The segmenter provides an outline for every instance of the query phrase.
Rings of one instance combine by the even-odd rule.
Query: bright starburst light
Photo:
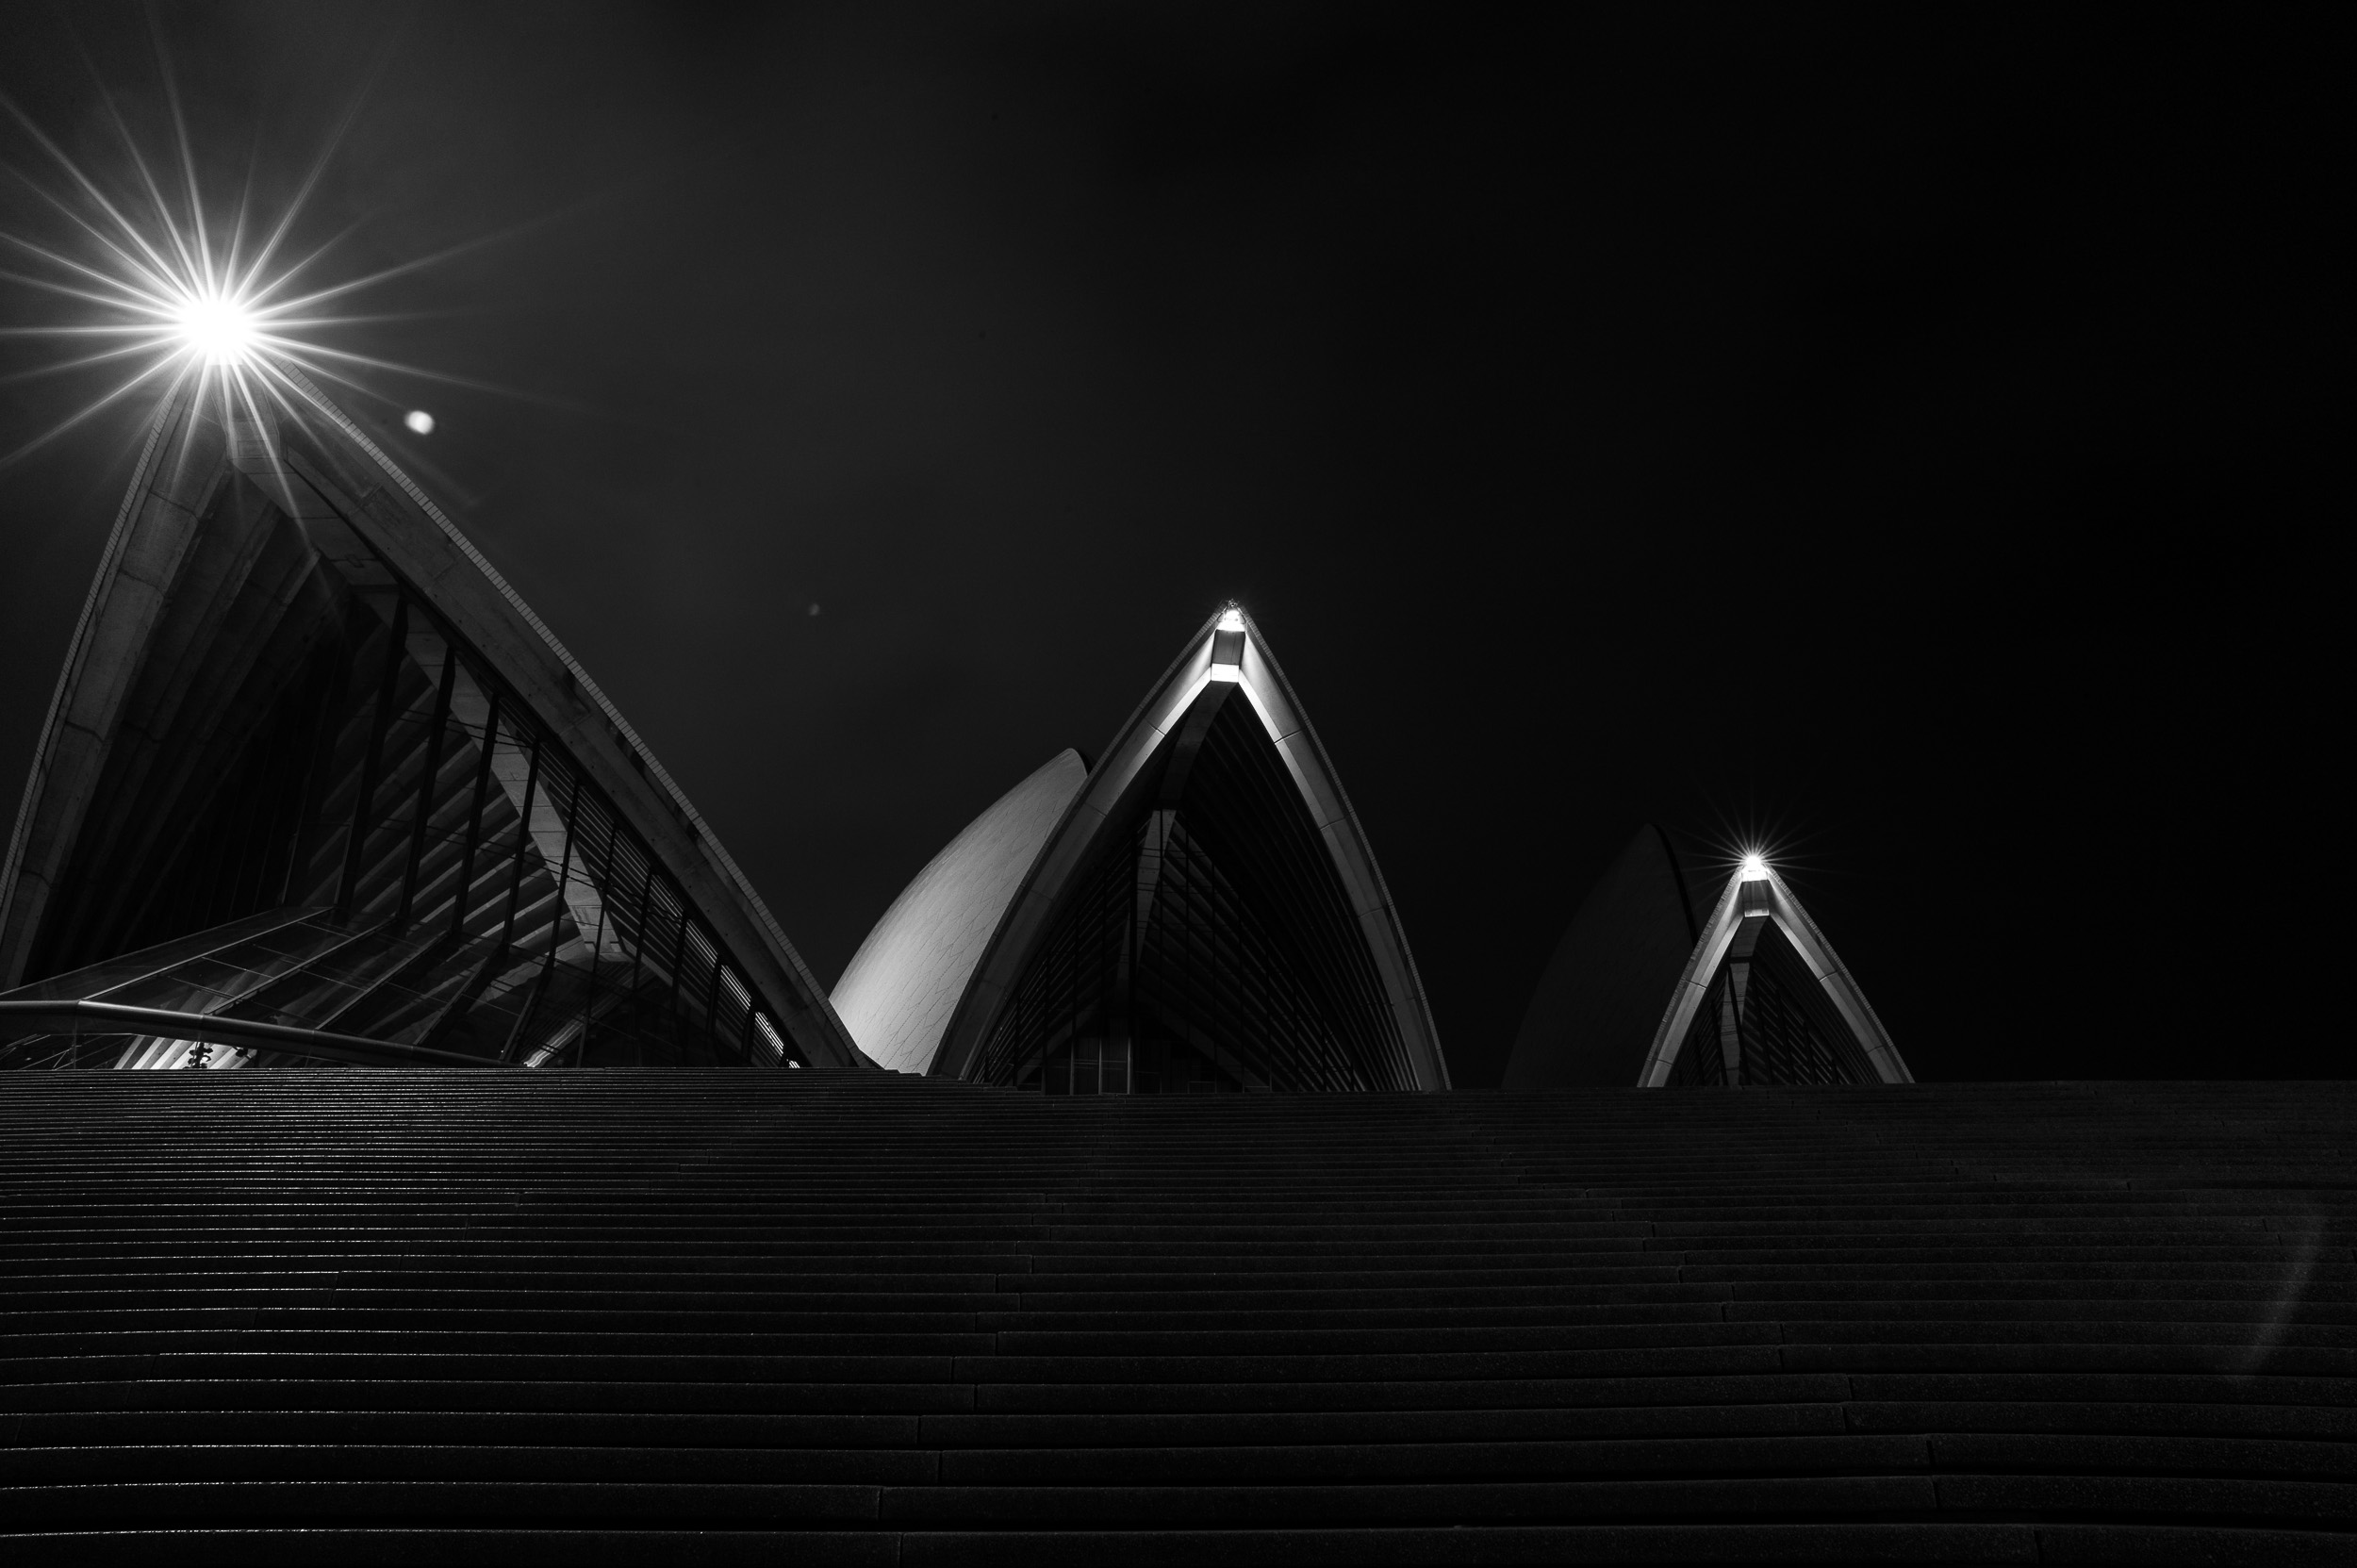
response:
[[[211,365],[242,364],[256,348],[261,325],[241,300],[234,297],[197,297],[180,302],[170,314],[173,325],[190,349]]]
[[[0,465],[12,461],[134,394],[158,394],[167,403],[186,393],[223,421],[243,418],[268,442],[274,429],[273,409],[292,414],[307,406],[343,422],[312,377],[357,388],[355,370],[429,373],[329,345],[319,333],[361,319],[326,313],[326,307],[362,289],[438,259],[433,256],[331,286],[304,285],[333,243],[290,255],[290,235],[336,145],[333,137],[282,213],[266,222],[244,201],[207,208],[178,101],[166,79],[178,150],[176,178],[161,179],[119,113],[112,114],[124,164],[107,179],[79,166],[15,105],[1,97],[0,104],[47,157],[53,178],[46,183],[10,163],[5,170],[61,221],[57,238],[38,239],[0,229],[0,245],[19,258],[0,277],[72,303],[79,321],[0,327],[0,337],[61,339],[81,351],[12,379],[119,366],[122,378],[44,432],[0,456]]]

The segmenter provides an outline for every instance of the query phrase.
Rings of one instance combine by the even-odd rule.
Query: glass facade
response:
[[[1020,975],[974,1066],[980,1081],[1055,1094],[1218,1092],[1262,1089],[1328,1091],[1411,1088],[1416,1085],[1363,934],[1326,843],[1261,723],[1232,684],[1213,682],[1173,732],[1117,823],[1108,824],[1095,862],[1075,876],[1045,938]]]
[[[1860,1043],[1794,946],[1772,917],[1761,913],[1744,918],[1685,1036],[1667,1081],[1673,1086],[1875,1083],[1881,1081]]]

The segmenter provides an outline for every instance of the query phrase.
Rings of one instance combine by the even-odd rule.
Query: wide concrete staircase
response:
[[[2353,1084],[2180,1084],[1057,1099],[869,1073],[572,1071],[0,1074],[0,1561],[424,1563],[1332,1564],[1640,1561],[2357,1563],[2357,1309],[2352,1309]]]

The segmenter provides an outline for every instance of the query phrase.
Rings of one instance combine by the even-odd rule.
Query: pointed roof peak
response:
[[[1716,850],[1656,823],[1639,828],[1579,906],[1532,996],[1505,1074],[1507,1088],[1653,1085],[1696,1082],[1911,1081],[1911,1076],[1866,999],[1778,869],[1772,850],[1758,844]]]
[[[981,958],[944,1035],[935,1071],[961,1077],[1030,1070],[1002,1058],[1010,1048],[1036,1065],[1037,1043],[1010,1045],[1013,1015],[1037,958],[1067,938],[1120,946],[1108,926],[1117,902],[1105,890],[1127,878],[1131,944],[1162,919],[1162,868],[1176,857],[1197,855],[1199,883],[1171,883],[1167,898],[1266,907],[1251,920],[1307,922],[1296,943],[1317,978],[1303,980],[1333,1013],[1335,1065],[1302,1071],[1301,1085],[1444,1089],[1449,1080],[1418,977],[1382,878],[1331,765],[1256,623],[1232,602],[1207,618],[1107,748],[1040,853]],[[1113,1034],[1139,1027],[1117,998]],[[1254,1069],[1229,1063],[1219,1069],[1244,1082]]]
[[[1713,907],[1661,1018],[1637,1081],[1646,1087],[1679,1082],[1776,1082],[1849,1081],[1913,1082],[1912,1075],[1859,987],[1783,877],[1758,850],[1744,851]],[[1786,993],[1789,1005],[1779,1009],[1758,998],[1763,988]]]

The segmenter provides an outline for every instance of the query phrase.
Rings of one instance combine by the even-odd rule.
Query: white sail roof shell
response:
[[[1017,784],[974,819],[915,877],[874,927],[832,990],[832,1006],[862,1052],[885,1068],[921,1074],[931,1069],[954,1010],[979,960],[1043,846],[1089,776],[1078,752],[1068,748]]]

